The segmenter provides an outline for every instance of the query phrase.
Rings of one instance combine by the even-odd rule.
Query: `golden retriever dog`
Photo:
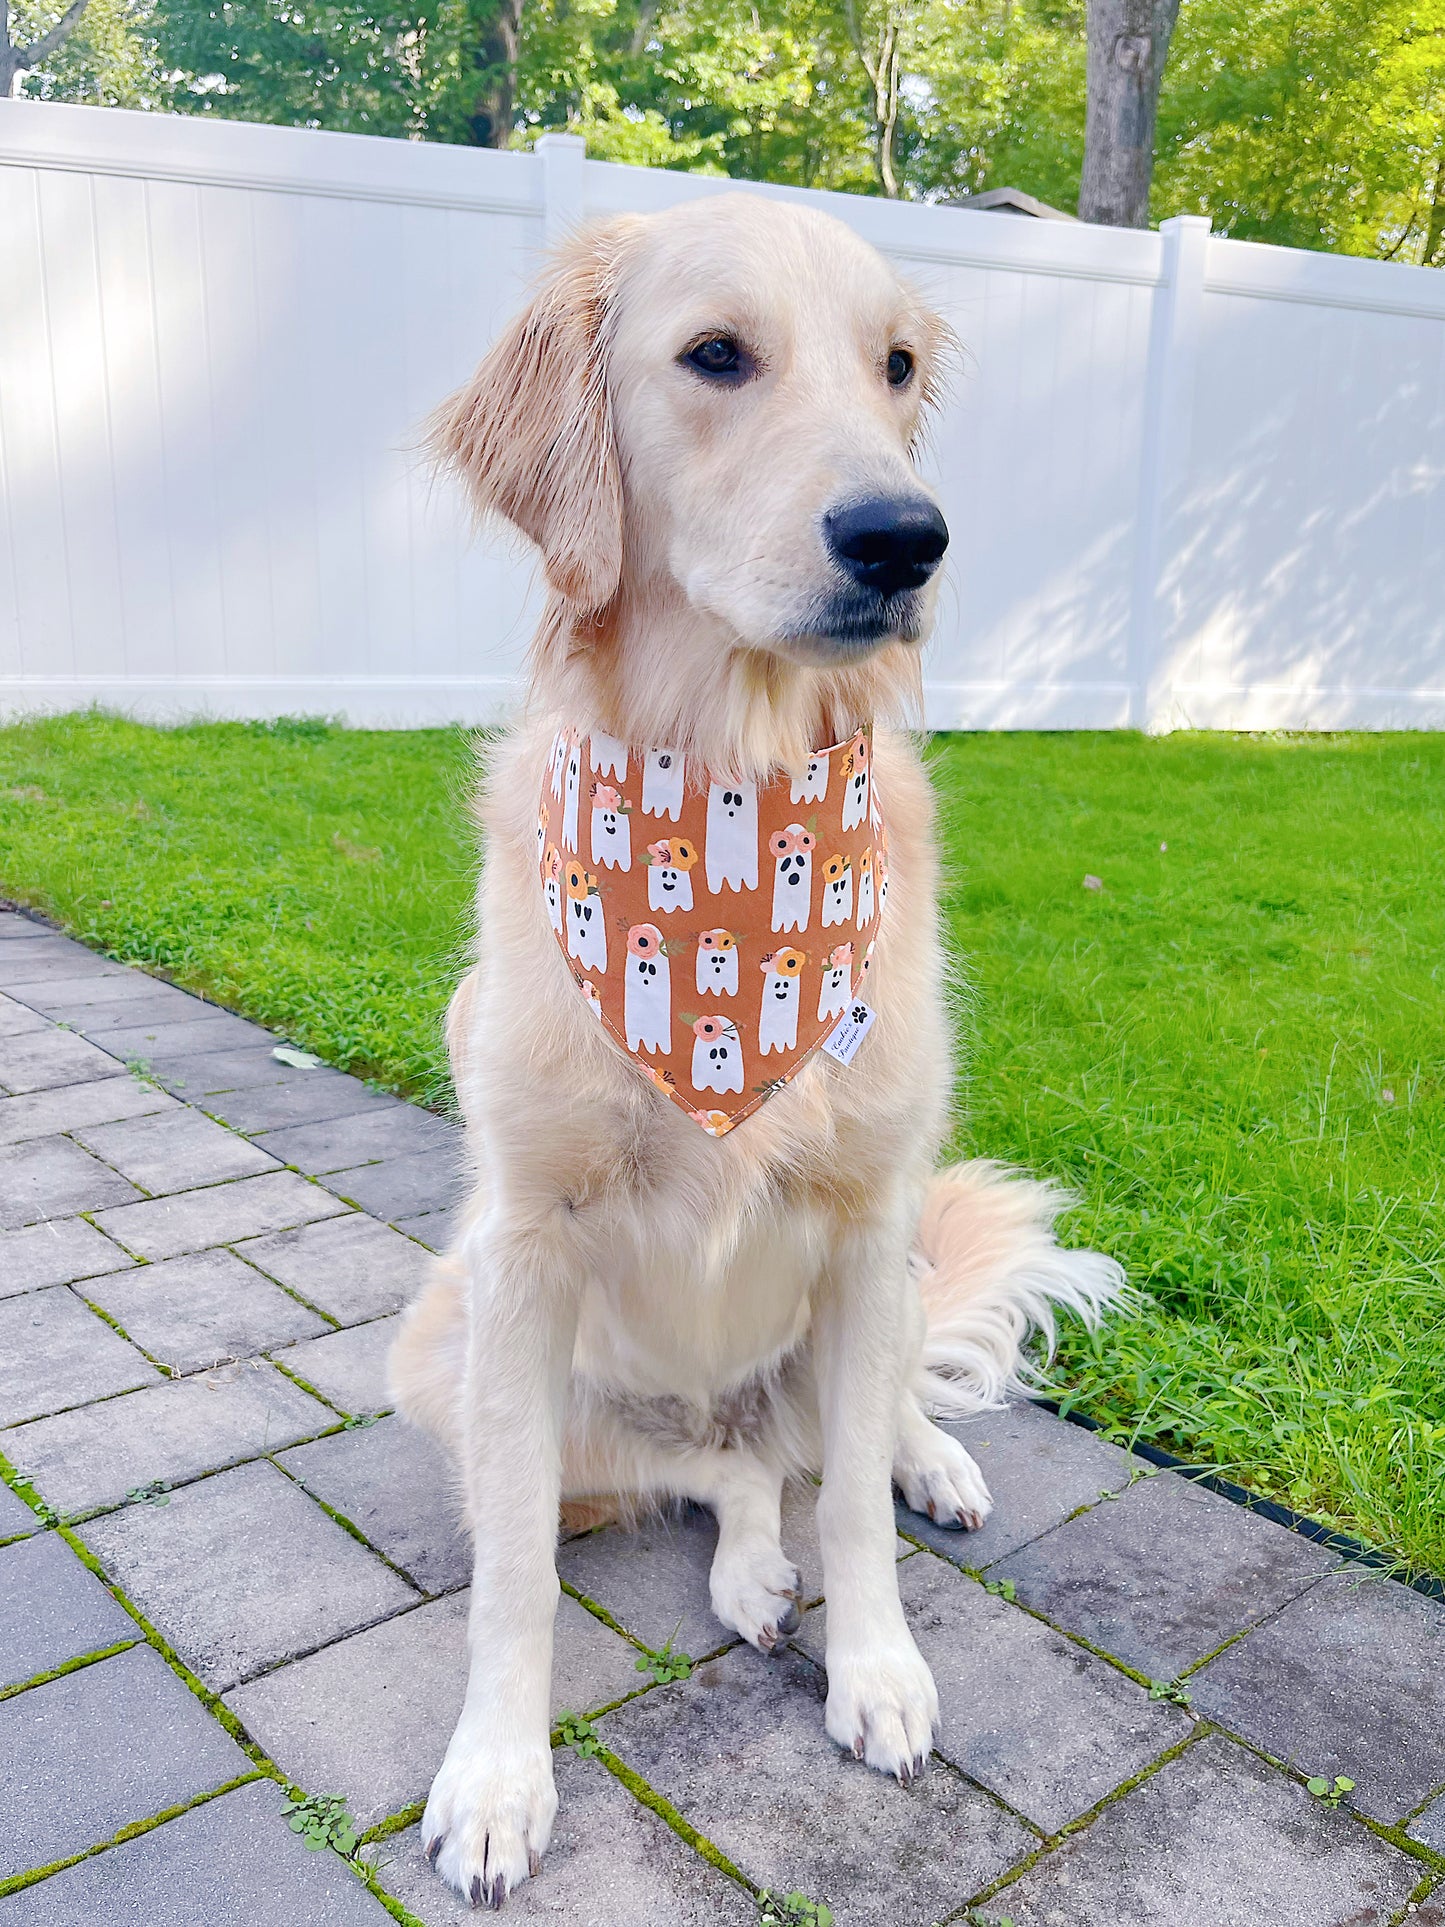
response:
[[[832,218],[763,197],[729,194],[591,228],[566,244],[528,305],[433,422],[433,450],[463,477],[479,510],[500,516],[537,546],[548,592],[522,716],[489,750],[479,817],[485,843],[473,964],[448,1013],[448,1039],[473,1181],[458,1237],[404,1322],[390,1364],[396,1405],[451,1453],[475,1550],[465,1702],[426,1807],[423,1838],[436,1871],[476,1905],[495,1907],[541,1864],[556,1813],[548,1717],[560,1505],[697,1501],[717,1516],[710,1599],[719,1621],[768,1655],[797,1627],[799,1577],[780,1545],[780,1495],[791,1476],[814,1472],[827,1616],[827,1733],[863,1762],[906,1783],[926,1767],[938,1715],[934,1683],[903,1618],[895,1570],[894,1492],[944,1526],[977,1526],[991,1501],[968,1453],[929,1417],[995,1404],[1016,1380],[1031,1327],[1052,1339],[1055,1306],[1094,1319],[1123,1284],[1111,1260],[1055,1244],[1062,1192],[981,1162],[936,1172],[952,1087],[930,786],[906,723],[920,714],[920,656],[948,531],[913,459],[949,348],[947,330],[880,256]],[[678,1105],[605,1027],[555,936],[556,861],[539,871],[543,774],[590,732],[642,752],[660,744],[726,783],[774,783],[822,745],[863,745],[887,811],[887,897],[865,986],[874,1024],[850,1065],[817,1051],[727,1134]],[[840,933],[789,939],[819,958]]]

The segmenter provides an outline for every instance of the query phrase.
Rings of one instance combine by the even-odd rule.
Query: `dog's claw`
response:
[[[776,1624],[779,1635],[791,1635],[801,1623],[801,1610],[797,1600],[791,1600]]]
[[[506,1878],[504,1874],[499,1873],[491,1884],[488,1903],[490,1911],[500,1911],[507,1897]]]
[[[534,1849],[529,1849],[529,1876],[535,1878],[540,1875],[542,1864],[541,1855]]]
[[[482,1896],[482,1876],[478,1874],[473,1877],[470,1888],[469,1895],[471,1907],[475,1910],[480,1907]]]
[[[432,1868],[435,1870],[438,1856],[444,1842],[445,1835],[437,1834],[425,1850],[425,1857]]]

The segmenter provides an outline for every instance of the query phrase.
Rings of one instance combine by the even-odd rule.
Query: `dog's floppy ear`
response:
[[[526,309],[507,326],[468,384],[441,406],[429,425],[427,443],[436,460],[461,472],[479,512],[497,512],[538,545],[549,585],[582,613],[603,609],[617,590],[621,567],[621,484],[606,376],[606,359],[618,258],[629,223],[616,223],[584,233],[566,245]]]

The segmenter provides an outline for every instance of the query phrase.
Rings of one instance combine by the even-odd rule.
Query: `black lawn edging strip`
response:
[[[1445,1602],[1445,1578],[1428,1571],[1412,1569],[1402,1558],[1344,1534],[1318,1520],[1232,1482],[1199,1461],[1183,1459],[1142,1439],[1134,1439],[1121,1448],[1163,1469],[1170,1469],[1237,1505],[1349,1559],[1352,1563],[1388,1573],[1400,1583],[1434,1600]],[[1031,1397],[1030,1402],[1071,1424],[1119,1444],[1122,1427],[1116,1423],[1107,1426],[1075,1407],[1043,1395]]]

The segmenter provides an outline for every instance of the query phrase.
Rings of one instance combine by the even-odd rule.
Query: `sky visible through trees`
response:
[[[405,0],[395,8],[298,0],[93,0],[62,46],[17,83],[22,94],[450,142],[524,146],[549,129],[580,132],[597,158],[929,201],[1012,185],[1070,212],[1078,206],[1085,128],[1086,0],[653,0]],[[1445,0],[1182,0],[1160,88],[1149,219],[1198,212],[1235,237],[1445,266]],[[14,41],[36,42],[59,20],[66,0],[11,0]]]

